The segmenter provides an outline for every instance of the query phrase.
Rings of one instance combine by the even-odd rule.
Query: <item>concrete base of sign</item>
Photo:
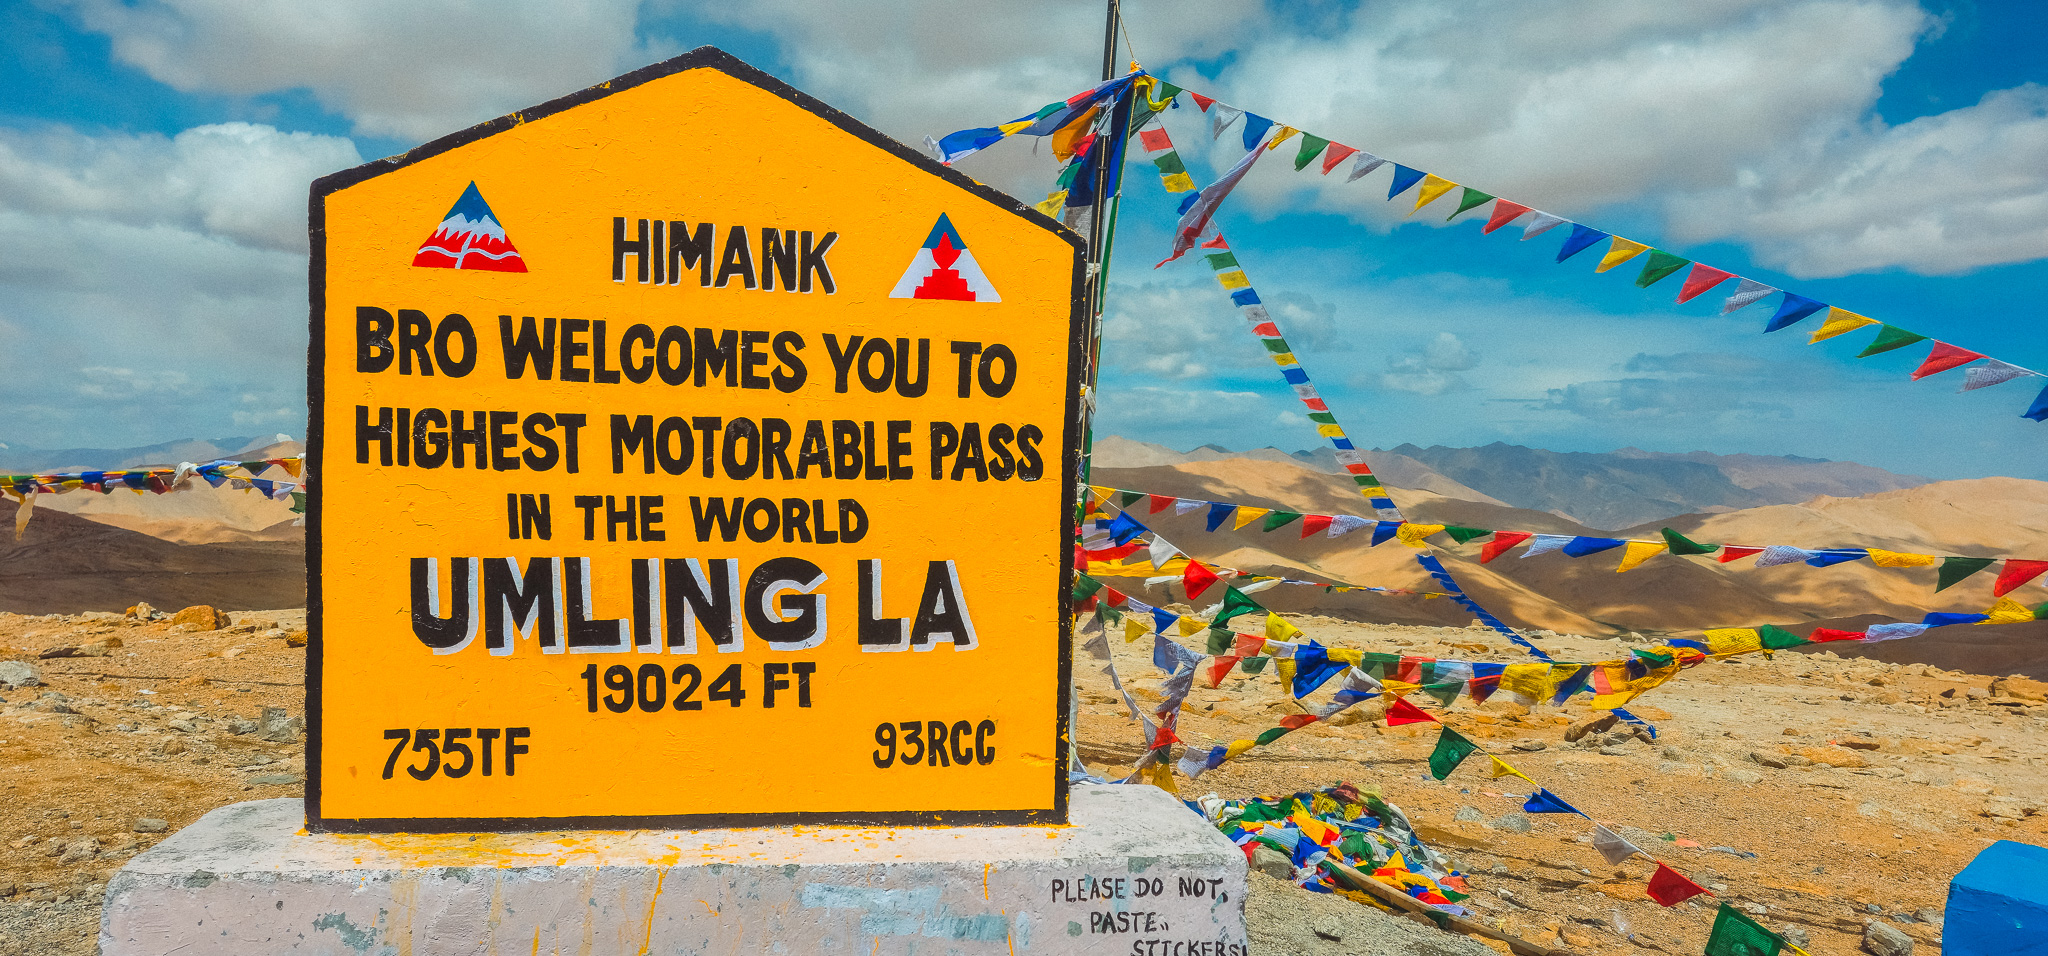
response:
[[[1244,853],[1163,791],[1147,786],[1077,786],[1071,795],[1071,826],[922,828],[798,827],[725,830],[417,835],[308,835],[300,801],[280,798],[219,808],[128,863],[109,884],[99,943],[105,956],[307,953],[390,954],[608,954],[734,953],[1131,954],[1138,956],[1247,956]]]

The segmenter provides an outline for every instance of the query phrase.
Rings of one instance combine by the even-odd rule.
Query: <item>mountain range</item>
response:
[[[1699,451],[1675,455],[1625,448],[1609,453],[1556,452],[1497,442],[1477,448],[1421,447],[1410,444],[1364,452],[1367,462],[1400,502],[1403,491],[1423,491],[1446,497],[1550,513],[1594,530],[1615,530],[1685,514],[1706,514],[1806,501],[1818,496],[1851,497],[1928,485],[1930,478],[1893,473],[1862,464],[1792,456],[1720,455]],[[1237,453],[1211,444],[1180,454],[1162,446],[1112,436],[1095,441],[1095,467],[1142,467],[1214,461],[1231,458],[1290,462],[1330,474],[1342,474],[1332,449],[1290,452],[1269,448]]]

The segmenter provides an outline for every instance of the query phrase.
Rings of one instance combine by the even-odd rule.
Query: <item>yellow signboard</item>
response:
[[[314,830],[371,831],[738,825],[784,822],[1001,823],[1064,822],[1068,618],[1082,328],[1080,242],[1048,219],[709,47],[314,184],[310,451],[319,471],[309,507],[312,726],[307,815]]]

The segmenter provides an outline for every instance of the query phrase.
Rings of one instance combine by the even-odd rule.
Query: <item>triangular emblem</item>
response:
[[[441,268],[523,273],[527,270],[521,257],[475,184],[471,182],[436,229],[419,249],[412,263],[414,267]]]
[[[983,302],[1000,302],[1000,297],[976,262],[965,241],[942,212],[925,242],[891,293],[890,298],[932,299]]]

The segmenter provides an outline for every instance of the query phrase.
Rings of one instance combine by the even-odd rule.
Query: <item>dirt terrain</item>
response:
[[[2043,685],[1991,678],[1815,654],[1705,665],[1650,693],[1635,711],[1657,723],[1658,741],[1566,744],[1563,733],[1584,705],[1557,710],[1416,700],[1562,797],[1771,926],[1809,934],[1813,956],[1856,953],[1866,921],[1881,918],[1912,936],[1921,954],[1937,953],[1946,881],[1992,839],[2047,840]],[[303,611],[238,612],[224,629],[164,620],[142,623],[104,612],[64,617],[0,615],[0,669],[31,661],[43,683],[0,692],[0,955],[92,953],[104,886],[123,861],[218,805],[302,793],[303,741],[295,724],[303,706]],[[1381,790],[1472,875],[1474,913],[1492,926],[1578,954],[1699,953],[1709,928],[1713,898],[1663,910],[1642,896],[1651,865],[1640,858],[1608,867],[1586,841],[1590,826],[1577,817],[1520,815],[1521,781],[1486,777],[1477,758],[1441,784],[1426,774],[1435,725],[1380,727],[1368,703],[1347,723],[1310,726],[1181,786],[1182,796],[1279,794],[1346,781]],[[1250,907],[1256,953],[1476,953],[1464,939],[1419,936],[1352,902],[1306,893],[1256,873]],[[1194,746],[1255,735],[1298,709],[1270,674],[1192,692],[1179,731]],[[1477,629],[1357,625],[1303,616],[1301,626],[1325,644],[1496,661],[1521,659],[1492,634]],[[1083,657],[1080,750],[1092,770],[1116,777],[1141,754],[1139,731],[1099,670]],[[1115,665],[1145,703],[1157,698],[1149,642],[1111,637]],[[1627,652],[1621,641],[1550,637],[1545,646],[1561,659],[1605,659]],[[38,659],[52,646],[106,655]]]

